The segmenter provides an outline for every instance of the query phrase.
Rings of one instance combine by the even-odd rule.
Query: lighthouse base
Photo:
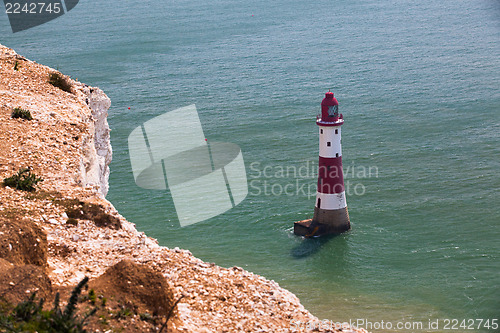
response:
[[[294,223],[294,234],[299,236],[312,237],[335,234],[340,234],[350,229],[350,222],[347,207],[341,209],[331,210],[320,209],[315,207],[314,215],[313,219],[305,220]]]

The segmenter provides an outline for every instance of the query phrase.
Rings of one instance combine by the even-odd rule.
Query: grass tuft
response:
[[[17,107],[13,109],[11,116],[13,118],[19,118],[27,120],[31,120],[33,119],[29,110],[22,109],[22,108]]]
[[[48,82],[54,86],[61,89],[62,90],[67,92],[72,93],[72,84],[69,78],[59,72],[51,72],[50,74],[49,72],[49,77]]]

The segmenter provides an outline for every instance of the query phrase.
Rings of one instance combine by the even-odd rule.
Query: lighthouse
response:
[[[314,211],[314,215],[312,219],[296,222],[294,225],[294,234],[309,237],[331,234],[339,234],[350,229],[350,223],[346,200],[343,176],[341,140],[341,127],[344,122],[342,114],[339,114],[339,107],[338,102],[331,91],[326,93],[321,105],[321,112],[317,117],[316,123],[319,127],[319,155],[317,192]]]

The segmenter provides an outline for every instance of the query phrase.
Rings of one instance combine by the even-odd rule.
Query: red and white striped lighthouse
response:
[[[316,236],[328,234],[338,234],[346,231],[350,229],[350,223],[346,201],[345,190],[343,176],[341,141],[341,126],[344,122],[342,114],[339,114],[338,102],[331,91],[326,93],[321,105],[321,114],[317,116],[316,122],[319,127],[319,153],[318,176],[318,187],[313,219],[304,221],[296,222],[294,226],[294,233],[298,235],[307,236]]]

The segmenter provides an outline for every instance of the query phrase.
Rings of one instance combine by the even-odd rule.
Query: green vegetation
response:
[[[11,116],[13,118],[19,118],[28,120],[32,120],[33,119],[29,110],[22,109],[22,108],[17,107],[15,108],[14,108],[12,113]]]
[[[56,294],[52,310],[43,310],[44,300],[43,298],[36,302],[36,293],[33,293],[28,300],[20,303],[9,313],[0,313],[0,331],[5,332],[28,332],[51,333],[84,333],[88,332],[84,329],[85,321],[98,310],[94,308],[87,312],[82,318],[75,314],[79,296],[83,288],[89,282],[86,276],[73,290],[67,305],[63,311],[60,307],[59,300],[59,293]]]
[[[97,298],[97,296],[94,290],[95,289],[91,289],[89,292],[88,297],[92,305],[95,305]]]
[[[35,186],[40,182],[44,180],[31,172],[30,168],[21,168],[18,173],[10,177],[4,179],[3,182],[4,185],[21,190],[31,192],[35,191]]]
[[[133,311],[124,305],[119,304],[119,309],[114,313],[113,317],[116,319],[123,319],[127,317],[129,317],[133,315]]]
[[[49,77],[48,82],[54,86],[57,87],[66,92],[72,93],[72,84],[67,76],[65,76],[59,72],[51,72],[50,74],[49,72]]]
[[[15,61],[14,70],[17,71],[18,71],[20,66],[19,65],[18,61]]]

